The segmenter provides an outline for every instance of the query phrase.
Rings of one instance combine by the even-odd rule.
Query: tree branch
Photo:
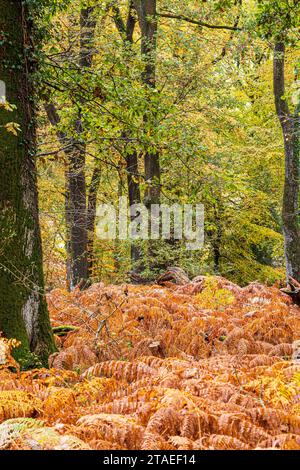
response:
[[[242,29],[234,25],[235,26],[219,25],[214,25],[206,23],[200,20],[196,20],[185,16],[183,15],[178,15],[171,13],[157,12],[157,16],[165,18],[175,19],[188,22],[199,26],[204,27],[211,29],[224,29],[232,31],[241,31]]]
[[[115,24],[117,28],[121,35],[126,34],[126,27],[122,18],[120,10],[118,6],[114,5],[112,6],[112,10],[114,14],[113,16]]]
[[[129,7],[126,25],[126,40],[130,43],[132,44],[133,42],[133,35],[136,23],[136,19],[134,15],[134,9],[135,9],[134,5],[133,0],[130,0],[129,3]]]
[[[74,148],[74,143],[75,145],[74,139],[70,138],[68,138],[67,134],[57,129],[56,130],[56,134],[59,142],[62,148],[58,151],[64,150],[65,153],[71,153]],[[60,122],[60,118],[54,104],[50,102],[51,103],[45,103],[44,106],[47,116],[51,125],[56,128]]]
[[[127,19],[126,20],[126,25],[123,21],[119,7],[115,6],[112,7],[114,14],[113,18],[116,26],[121,36],[121,37],[125,37],[126,41],[130,43],[131,45],[133,42],[133,36],[134,30],[136,23],[136,19],[133,13],[133,12],[135,8],[133,0],[129,0],[128,11]]]

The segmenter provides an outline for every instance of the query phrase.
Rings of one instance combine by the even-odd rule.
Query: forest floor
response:
[[[300,309],[291,303],[290,298],[274,287],[270,288],[256,283],[241,288],[220,277],[207,277],[179,286],[168,284],[164,286],[108,286],[97,284],[82,292],[75,290],[72,294],[58,288],[48,295],[48,303],[53,325],[59,334],[65,325],[77,327],[65,336],[55,336],[60,351],[50,358],[51,369],[37,369],[17,374],[4,367],[0,371],[0,449],[143,449],[147,450],[258,449],[300,449],[300,362],[297,358],[297,346],[300,350]]]

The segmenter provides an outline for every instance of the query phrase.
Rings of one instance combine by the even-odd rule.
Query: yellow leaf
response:
[[[6,123],[4,127],[6,128],[7,132],[11,133],[16,136],[20,130],[20,128],[19,124],[12,122]]]

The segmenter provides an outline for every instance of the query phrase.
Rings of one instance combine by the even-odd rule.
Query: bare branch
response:
[[[199,26],[211,29],[223,29],[233,31],[241,31],[242,29],[234,25],[235,26],[221,25],[213,25],[202,21],[187,17],[183,15],[177,15],[172,13],[162,12],[158,12],[157,15],[158,16],[165,18],[175,19],[188,22]]]

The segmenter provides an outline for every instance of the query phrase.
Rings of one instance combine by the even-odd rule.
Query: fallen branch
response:
[[[53,327],[52,330],[54,334],[61,337],[62,336],[66,336],[69,332],[74,331],[78,331],[79,329],[79,327],[68,325],[63,325],[61,326]]]
[[[188,277],[184,270],[178,267],[169,267],[166,272],[161,275],[157,278],[156,282],[161,285],[167,282],[172,282],[178,285],[184,285],[190,282]]]
[[[288,278],[288,287],[280,289],[281,291],[291,297],[292,301],[296,304],[300,306],[300,283],[296,280],[290,276]]]

